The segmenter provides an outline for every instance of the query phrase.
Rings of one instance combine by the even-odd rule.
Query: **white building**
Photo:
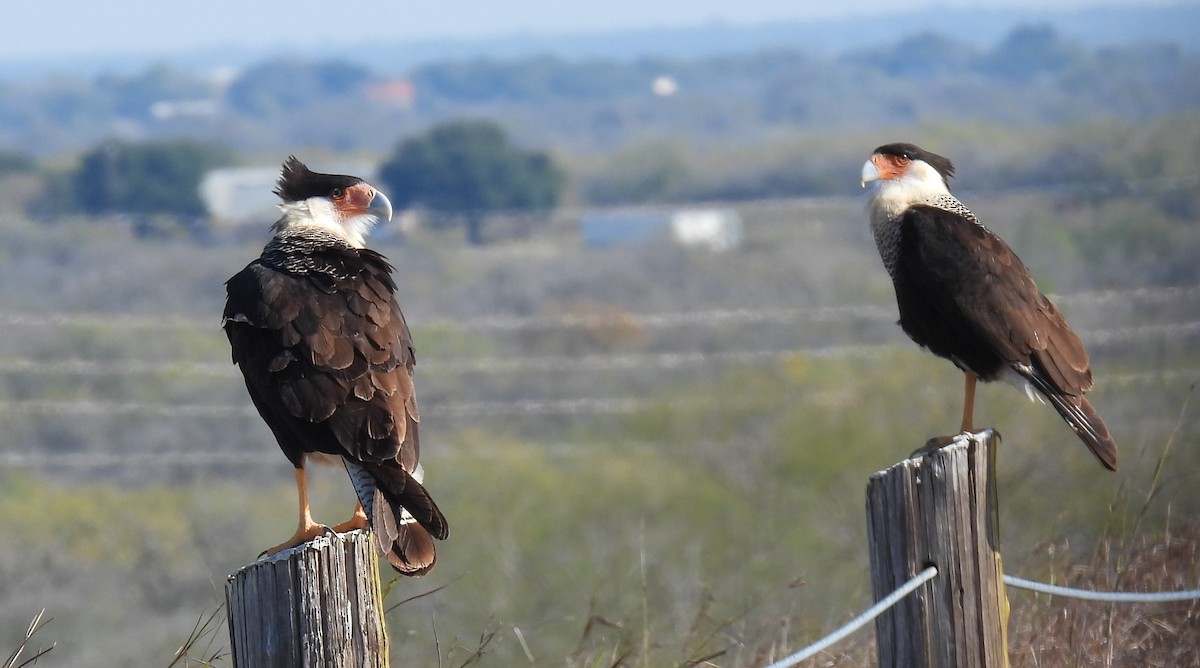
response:
[[[692,209],[642,209],[633,208],[587,212],[580,218],[580,231],[584,246],[601,247],[641,243],[654,239],[669,239],[681,245],[691,247],[704,247],[712,251],[724,251],[738,247],[744,238],[741,218],[733,209],[702,208]]]
[[[703,246],[714,252],[730,250],[741,245],[743,238],[743,229],[741,219],[737,212],[731,209],[693,209],[675,211],[671,217],[671,229],[673,238],[679,243],[685,246]]]
[[[213,227],[219,229],[271,223],[279,217],[279,198],[274,193],[280,174],[280,166],[247,168],[239,167],[214,169],[205,175],[200,186],[200,194]],[[328,173],[353,174],[370,182],[374,177],[377,168],[372,165],[356,164],[311,164],[312,169]]]

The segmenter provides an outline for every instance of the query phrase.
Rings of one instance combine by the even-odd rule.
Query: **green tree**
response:
[[[92,214],[115,213],[191,216],[203,214],[205,209],[199,193],[199,185],[207,170],[232,162],[232,155],[228,148],[184,140],[140,143],[107,142],[85,154],[78,169],[70,177],[71,198],[78,210]]]
[[[419,205],[465,219],[468,244],[482,244],[482,221],[487,212],[505,209],[544,211],[557,206],[565,181],[563,173],[546,152],[524,150],[512,145],[503,129],[491,121],[459,120],[437,125],[424,134],[402,141],[391,159],[381,166],[380,177],[397,206]]]

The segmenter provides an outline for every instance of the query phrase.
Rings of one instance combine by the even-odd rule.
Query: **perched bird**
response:
[[[223,325],[231,346],[233,362],[241,369],[251,399],[294,467],[299,500],[299,527],[292,538],[266,552],[271,554],[305,542],[329,530],[313,521],[308,504],[306,465],[322,455],[342,459],[359,500],[351,520],[333,527],[334,532],[369,527],[380,552],[397,571],[412,576],[424,575],[436,562],[434,540],[448,537],[447,521],[421,482],[418,437],[419,418],[412,377],[415,358],[411,335],[396,300],[391,266],[381,254],[363,247],[365,234],[380,220],[391,220],[392,210],[388,198],[358,177],[315,173],[293,156],[285,160],[275,193],[282,199],[282,217],[271,227],[275,234],[257,259],[228,280]]]
[[[862,184],[876,183],[868,205],[870,225],[882,261],[894,284],[902,329],[919,345],[953,362],[966,376],[962,431],[971,431],[976,380],[1010,382],[1033,400],[1042,397],[1050,403],[1106,468],[1116,470],[1116,446],[1103,421],[1084,395],[1094,384],[1085,347],[1053,303],[1039,291],[1026,267],[1004,242],[984,226],[949,190],[949,181],[955,170],[950,160],[905,142],[879,146],[862,168]]]

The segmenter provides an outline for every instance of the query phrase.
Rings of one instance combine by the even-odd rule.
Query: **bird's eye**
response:
[[[345,195],[345,190],[339,187],[332,190],[331,195],[333,199],[337,200],[342,199]]]

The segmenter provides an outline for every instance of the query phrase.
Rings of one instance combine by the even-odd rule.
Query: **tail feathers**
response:
[[[389,503],[383,493],[377,489],[374,495],[373,511],[368,513],[370,523],[375,536],[378,549],[396,571],[412,577],[424,575],[432,569],[436,560],[436,549],[431,534],[402,508],[398,508]]]
[[[436,559],[436,551],[433,539],[445,539],[448,535],[448,526],[444,517],[428,493],[418,480],[397,464],[390,462],[377,464],[344,460],[347,471],[366,513],[379,550],[396,571],[409,576],[420,576],[432,569]]]
[[[1050,386],[1044,379],[1026,376],[1046,398],[1104,467],[1112,471],[1117,471],[1117,448],[1105,424],[1086,397],[1067,395]]]

